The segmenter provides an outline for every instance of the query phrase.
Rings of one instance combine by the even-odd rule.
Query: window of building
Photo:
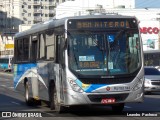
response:
[[[54,6],[49,6],[49,10],[54,10]]]
[[[24,8],[24,5],[22,5],[22,8]]]
[[[54,14],[49,14],[49,17],[54,17]]]
[[[31,5],[28,5],[28,9],[31,9]]]
[[[45,17],[48,17],[48,14],[45,14]]]
[[[31,21],[28,21],[28,24],[31,24]]]
[[[37,6],[32,7],[35,9],[36,9],[40,8]]]
[[[34,13],[34,16],[39,17],[42,15],[39,13]]]
[[[28,13],[29,18],[31,15],[31,13]]]

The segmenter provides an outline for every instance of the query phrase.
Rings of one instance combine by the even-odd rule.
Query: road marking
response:
[[[5,85],[0,85],[2,87],[13,89],[14,89],[14,87],[10,87]]]
[[[14,104],[19,105],[21,104],[13,101],[10,103]]]
[[[123,107],[127,108],[131,108],[132,107],[126,106]]]
[[[2,82],[6,82],[7,81],[8,82],[12,80],[10,79],[3,79],[5,78],[1,79]]]
[[[9,87],[10,89],[14,89],[14,87]]]

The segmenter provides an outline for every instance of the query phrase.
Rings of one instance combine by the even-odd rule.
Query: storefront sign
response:
[[[140,30],[141,33],[144,34],[158,34],[160,30],[159,29],[158,27],[141,27]]]

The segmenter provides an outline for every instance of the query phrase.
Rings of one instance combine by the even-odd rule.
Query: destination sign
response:
[[[122,27],[129,27],[129,25],[127,21],[126,22],[122,21],[107,22],[82,22],[78,21],[76,25],[77,28],[94,28],[92,27],[97,28],[114,28],[119,27],[117,28]]]
[[[68,23],[68,29],[91,29],[89,28],[93,29],[92,28],[96,29],[97,27],[97,29],[106,28],[134,28],[132,27],[137,28],[137,25],[133,22],[133,18],[132,20],[128,19],[130,20],[124,19],[96,19],[92,20],[94,19],[91,19],[87,20],[69,20]]]

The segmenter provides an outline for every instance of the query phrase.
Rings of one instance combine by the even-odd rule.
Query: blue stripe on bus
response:
[[[84,84],[79,80],[78,79],[75,81],[77,84],[78,85],[86,92],[92,92],[97,89],[108,85],[106,84]]]
[[[26,71],[32,68],[37,66],[37,64],[29,63],[31,64],[15,64],[14,67],[14,86],[15,88],[20,79]]]
[[[92,92],[97,89],[103,87],[107,85],[105,84],[91,84],[88,89],[85,90],[85,92]]]

